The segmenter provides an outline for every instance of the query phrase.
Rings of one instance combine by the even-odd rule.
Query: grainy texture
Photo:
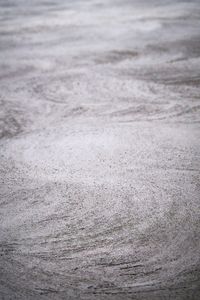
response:
[[[200,238],[200,180],[200,13],[200,1],[116,0],[71,1],[51,0],[0,0],[0,155],[1,196],[0,201],[0,299],[63,299],[154,300],[158,299],[197,300],[200,296]]]

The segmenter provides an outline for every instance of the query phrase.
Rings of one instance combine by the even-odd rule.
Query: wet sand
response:
[[[200,289],[200,140],[200,1],[193,1],[121,0],[65,1],[24,1],[0,0],[0,180],[0,299],[63,299],[154,300],[158,299],[193,300],[199,299]]]

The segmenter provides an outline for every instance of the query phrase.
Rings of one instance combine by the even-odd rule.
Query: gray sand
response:
[[[1,104],[0,119],[0,179],[0,299],[36,300],[41,299],[110,299],[114,300],[199,299],[200,295],[200,180],[200,1],[116,0],[70,1],[42,0],[0,0],[0,100]]]

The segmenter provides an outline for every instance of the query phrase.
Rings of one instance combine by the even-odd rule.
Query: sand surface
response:
[[[39,299],[90,300],[163,300],[197,300],[200,296],[200,89],[200,1],[116,0],[65,1],[57,0],[0,0],[0,180],[0,299],[35,300]]]

